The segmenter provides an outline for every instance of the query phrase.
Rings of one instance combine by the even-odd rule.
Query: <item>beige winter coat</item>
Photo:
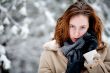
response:
[[[39,66],[38,73],[65,73],[67,65],[68,60],[66,58],[62,53],[60,50],[60,49],[58,45],[55,40],[51,40],[53,41],[48,42],[45,44],[44,44],[43,48],[44,46],[44,51],[43,51],[41,56],[40,58],[40,62]],[[83,72],[80,73],[110,73],[110,49],[109,49],[106,47],[102,48],[104,49],[97,49],[97,52],[100,54],[101,58],[100,62],[97,64],[99,65],[97,65],[92,68],[85,62],[85,69],[81,71]]]

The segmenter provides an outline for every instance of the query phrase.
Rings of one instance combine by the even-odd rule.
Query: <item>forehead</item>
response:
[[[81,24],[85,25],[88,25],[89,24],[89,20],[87,16],[83,15],[79,14],[81,15],[76,15],[70,18],[69,24],[72,25],[83,25]]]

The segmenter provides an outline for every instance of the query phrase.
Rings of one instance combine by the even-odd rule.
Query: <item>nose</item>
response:
[[[80,36],[80,31],[78,30],[77,29],[74,35],[74,38],[79,38]]]

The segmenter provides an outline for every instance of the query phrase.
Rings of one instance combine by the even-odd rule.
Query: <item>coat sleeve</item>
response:
[[[110,56],[109,58],[110,54],[110,47],[109,49],[108,47],[107,54],[104,61],[100,60],[99,62],[95,67],[91,68],[90,65],[88,65],[85,61],[85,64],[84,64],[87,69],[88,69],[89,73],[110,73]]]
[[[45,53],[47,52],[42,52],[40,59],[39,68],[38,69],[38,73],[52,73],[52,71],[49,65],[49,61],[48,63],[49,60],[46,59],[49,59],[48,56],[49,55]]]

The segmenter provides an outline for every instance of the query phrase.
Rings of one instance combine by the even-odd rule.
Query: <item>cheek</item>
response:
[[[85,30],[84,32],[82,31],[81,30],[80,37],[84,35],[86,32]]]
[[[76,38],[80,38],[81,37],[87,32],[88,28],[84,29],[79,29],[79,36]],[[74,30],[76,29],[69,29],[69,34],[70,38],[74,38],[76,36],[74,36],[76,31]]]
[[[86,30],[82,30],[80,33],[80,37],[84,35],[87,31],[87,28]]]
[[[74,31],[75,30],[71,29],[70,28],[69,33],[70,38],[74,37]]]

